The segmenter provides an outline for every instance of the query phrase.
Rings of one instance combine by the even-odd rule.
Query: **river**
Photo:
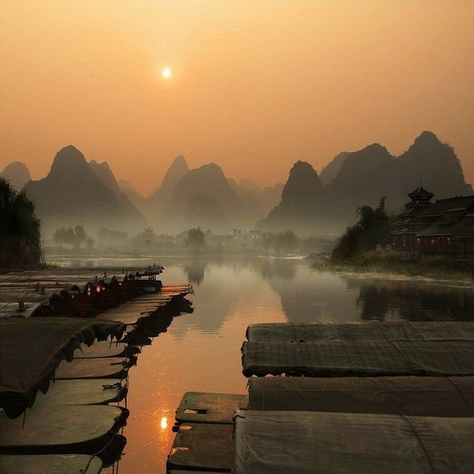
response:
[[[134,266],[156,262],[165,264],[163,284],[192,283],[196,293],[188,298],[193,302],[194,312],[174,319],[167,331],[154,339],[152,345],[143,347],[136,366],[130,369],[128,404],[130,415],[124,434],[128,440],[119,468],[121,474],[150,473],[166,473],[166,459],[174,438],[173,427],[175,410],[184,392],[191,391],[246,393],[246,380],[241,371],[240,349],[247,325],[259,322],[281,322],[399,320],[474,320],[474,288],[419,279],[387,278],[316,271],[304,260],[288,259],[260,259],[209,261],[202,259],[160,259],[149,260],[94,260],[94,266]],[[56,260],[61,265],[91,265],[90,261],[73,262],[66,260]]]

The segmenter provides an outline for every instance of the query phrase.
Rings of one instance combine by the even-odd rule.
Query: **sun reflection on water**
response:
[[[168,427],[168,418],[166,416],[162,416],[161,418],[160,425],[161,430],[166,430]]]

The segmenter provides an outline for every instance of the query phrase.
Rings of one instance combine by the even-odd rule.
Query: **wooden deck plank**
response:
[[[181,425],[177,434],[170,453],[168,457],[167,468],[170,470],[175,469],[202,470],[229,472],[231,471],[234,458],[233,426],[225,424],[208,424],[202,423],[190,424],[186,423]]]
[[[176,411],[176,420],[180,422],[197,423],[216,423],[233,424],[233,417],[236,410],[246,408],[248,404],[248,395],[242,395],[215,393],[191,392],[186,392],[183,397]]]

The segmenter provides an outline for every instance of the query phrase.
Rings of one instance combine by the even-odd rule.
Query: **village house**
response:
[[[405,209],[395,220],[392,236],[392,249],[401,252],[405,252],[412,257],[417,257],[425,255],[444,255],[461,262],[474,262],[474,195],[453,197],[432,202],[433,194],[421,186],[408,195],[410,202],[405,205]]]

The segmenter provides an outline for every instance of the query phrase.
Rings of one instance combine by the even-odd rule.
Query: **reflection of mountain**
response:
[[[427,321],[474,320],[474,290],[470,288],[448,288],[439,286],[429,286],[412,281],[388,281],[390,282],[357,283],[360,287],[358,302],[363,320],[383,320],[392,315],[398,313],[402,319],[414,321]]]
[[[195,276],[202,270],[204,277],[201,281],[193,297],[193,305],[194,311],[193,315],[183,321],[181,325],[175,324],[171,326],[170,332],[176,340],[181,340],[189,327],[205,333],[214,334],[218,333],[227,319],[237,310],[250,306],[261,297],[263,288],[268,290],[267,285],[262,282],[262,278],[254,269],[252,264],[248,262],[235,260],[223,262],[209,261],[205,265],[204,261],[192,260],[186,262],[182,268],[186,272],[190,269]]]
[[[252,259],[213,261],[201,259],[185,259],[179,267],[180,274],[173,280],[182,281],[186,274],[200,283],[193,298],[194,314],[176,321],[169,330],[175,340],[182,340],[189,329],[215,335],[220,332],[227,320],[230,327],[239,327],[239,318],[247,318],[248,323],[267,321],[281,321],[285,315],[289,322],[352,322],[370,320],[404,319],[409,320],[474,320],[474,288],[443,288],[414,280],[408,281],[371,280],[346,276],[337,273],[316,271],[305,261],[289,259]]]
[[[314,271],[306,262],[299,260],[276,260],[266,260],[255,262],[261,275],[279,295],[282,308],[289,322],[298,323],[306,323],[318,321],[343,321],[358,320],[358,315],[354,307],[355,297],[348,296],[341,297],[341,293],[348,293],[339,275]]]

